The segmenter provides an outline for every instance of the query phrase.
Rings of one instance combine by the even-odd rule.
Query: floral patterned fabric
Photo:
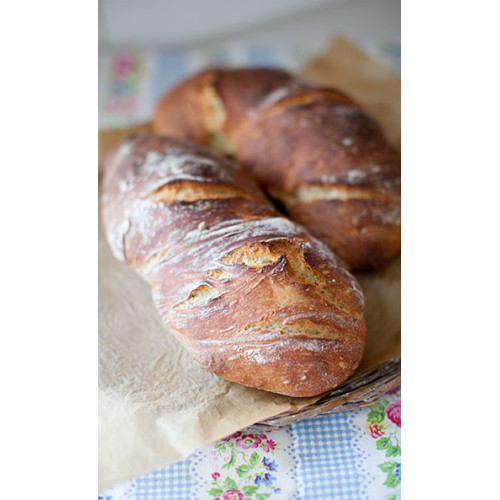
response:
[[[263,500],[270,497],[274,493],[279,493],[283,490],[276,486],[278,469],[278,465],[274,457],[276,452],[283,443],[278,444],[271,437],[271,433],[253,432],[238,432],[215,443],[210,453],[213,459],[215,471],[211,475],[212,480],[210,489],[203,491],[199,491],[199,498],[203,498],[205,493],[217,500],[240,500],[254,498],[258,500]],[[200,469],[205,469],[203,463]]]
[[[316,419],[300,421],[282,429],[264,432],[251,428],[244,429],[200,449],[186,460],[111,489],[99,495],[100,500],[146,499],[151,500],[183,500],[189,498],[213,500],[261,500],[279,498],[286,500],[302,499],[377,500],[396,500],[401,498],[401,392],[398,388],[381,397],[373,406],[354,411],[332,414]]]
[[[375,405],[370,407],[366,419],[366,429],[368,433],[374,441],[376,450],[380,453],[375,454],[380,462],[376,465],[384,475],[385,479],[382,484],[391,492],[384,497],[388,500],[395,500],[400,498],[401,469],[401,439],[400,435],[401,423],[401,399],[400,387],[383,396]]]

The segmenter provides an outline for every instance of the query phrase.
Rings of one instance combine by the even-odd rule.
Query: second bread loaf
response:
[[[271,197],[282,205],[290,217],[306,227],[309,232],[323,241],[354,270],[372,270],[384,266],[400,250],[400,156],[387,143],[379,126],[350,98],[337,90],[312,86],[283,71],[275,69],[247,68],[229,70],[213,69],[191,77],[164,95],[157,105],[154,121],[156,131],[180,138],[193,140],[232,155],[252,172]]]

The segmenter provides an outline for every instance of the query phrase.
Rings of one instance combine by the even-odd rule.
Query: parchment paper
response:
[[[113,258],[102,231],[99,225],[99,491],[103,489],[182,459],[197,448],[254,423],[285,412],[292,414],[301,408],[306,409],[320,398],[291,398],[244,387],[221,379],[199,368],[164,325],[154,306],[148,284],[134,271]],[[397,148],[400,143],[400,105],[399,78],[382,66],[372,61],[346,41],[336,40],[323,55],[306,66],[302,74],[310,80],[336,86],[352,95],[383,125],[388,136]],[[382,272],[358,276],[365,292],[368,333],[365,355],[358,374],[400,355],[400,265],[398,259]],[[125,130],[99,132],[99,158],[123,136],[134,130],[148,130],[147,124]],[[343,396],[343,401],[350,401],[348,389]]]

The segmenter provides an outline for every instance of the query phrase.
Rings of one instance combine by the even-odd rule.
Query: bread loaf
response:
[[[253,179],[235,163],[205,148],[169,138],[152,135],[137,135],[127,139],[107,157],[104,170],[102,212],[108,241],[115,256],[137,270],[151,284],[154,301],[163,319],[196,362],[208,370],[228,380],[252,387],[292,396],[312,396],[336,387],[353,373],[362,358],[366,326],[363,316],[363,296],[359,285],[340,260],[323,244],[309,235],[302,227],[282,216],[267,199]]]
[[[157,132],[195,141],[236,157],[238,161],[250,169],[270,196],[281,204],[292,219],[305,226],[311,234],[322,240],[354,270],[373,270],[383,266],[400,250],[400,157],[387,143],[379,126],[350,98],[336,90],[308,85],[285,71],[255,68],[231,70],[209,70],[188,79],[166,94],[157,105],[153,125]]]

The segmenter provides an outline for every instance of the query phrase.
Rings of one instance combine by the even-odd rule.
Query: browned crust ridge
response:
[[[156,108],[153,125],[157,132],[179,138],[191,140],[231,155],[251,171],[270,196],[284,205],[288,215],[306,227],[309,232],[323,241],[354,270],[372,270],[384,267],[400,250],[400,155],[389,146],[379,126],[351,98],[334,89],[311,86],[283,70],[256,68],[241,69],[212,69],[189,78],[163,96]],[[342,193],[347,190],[351,193],[348,200]],[[309,189],[315,196],[307,195]]]
[[[359,285],[340,259],[322,243],[308,234],[302,227],[281,215],[265,197],[251,176],[232,161],[205,148],[174,139],[152,135],[129,137],[106,158],[102,210],[108,241],[115,256],[137,270],[151,284],[154,301],[163,319],[196,362],[208,370],[228,380],[252,387],[292,396],[314,396],[336,387],[352,375],[363,355],[366,325],[363,316],[363,296]]]

